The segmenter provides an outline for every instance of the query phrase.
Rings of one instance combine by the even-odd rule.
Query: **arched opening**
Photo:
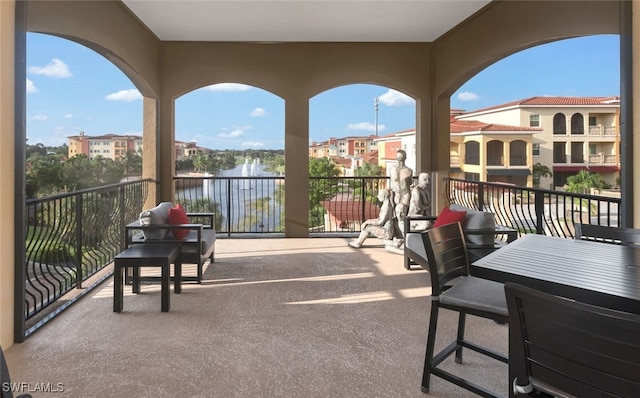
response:
[[[176,199],[194,212],[215,212],[216,230],[221,233],[284,233],[284,184],[280,183],[285,173],[284,144],[284,101],[279,97],[259,88],[239,83],[220,83],[197,89],[183,95],[175,100],[175,128],[176,182],[175,189]]]
[[[377,217],[378,207],[377,190],[388,186],[386,181],[390,170],[398,164],[397,153],[402,149],[406,154],[405,164],[416,176],[416,141],[415,132],[416,108],[414,99],[403,93],[383,86],[368,84],[349,84],[325,91],[309,99],[309,145],[310,210],[309,219],[311,231],[359,231],[363,220]]]
[[[553,120],[553,134],[556,135],[566,135],[566,116],[562,113],[558,113],[554,115]]]
[[[527,166],[527,143],[521,140],[517,140],[510,143],[510,166]]]
[[[27,146],[27,198],[66,192],[119,182],[124,179],[140,177],[142,169],[142,96],[128,77],[110,61],[86,46],[57,36],[35,33],[27,33],[27,75],[26,124]]]
[[[487,67],[461,86],[456,94],[451,96],[450,109],[456,110],[455,119],[471,123],[498,124],[518,132],[531,131],[531,139],[522,139],[532,149],[532,153],[525,152],[531,163],[519,161],[522,165],[539,163],[549,166],[558,179],[564,176],[565,163],[583,163],[584,151],[578,151],[580,145],[596,153],[604,153],[596,161],[604,160],[605,154],[614,152],[608,148],[597,151],[599,138],[596,133],[604,134],[608,130],[612,137],[621,130],[615,121],[619,114],[620,67],[620,36],[607,34],[565,39],[539,45],[520,51],[498,61]],[[588,114],[590,134],[582,142],[572,145],[567,142],[566,133],[585,135],[585,119]],[[598,53],[588,60],[583,48],[598,48]],[[597,70],[598,76],[603,76],[604,82],[583,78]],[[599,61],[604,54],[613,62],[603,67]],[[576,65],[577,56],[586,61]],[[568,105],[572,108],[571,114],[566,114]],[[491,158],[487,152],[487,167]],[[583,106],[584,110],[572,110]],[[570,157],[575,152],[576,156]]]
[[[497,140],[492,140],[487,143],[487,166],[504,166],[504,142]]]
[[[480,143],[476,141],[469,141],[465,143],[465,158],[464,163],[471,165],[480,165]]]
[[[576,113],[571,116],[571,134],[574,135],[583,135],[584,133],[584,118],[582,114],[580,113]]]

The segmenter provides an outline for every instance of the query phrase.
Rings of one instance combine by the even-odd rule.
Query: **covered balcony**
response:
[[[374,82],[401,90],[416,99],[416,172],[449,173],[449,96],[471,76],[507,54],[550,40],[579,35],[621,33],[623,79],[630,79],[637,68],[631,50],[631,36],[637,36],[631,17],[635,2],[602,1],[556,2],[451,2],[438,12],[420,14],[421,25],[429,26],[428,15],[441,19],[442,12],[461,12],[442,31],[423,39],[369,36],[301,42],[299,36],[284,40],[254,36],[247,40],[220,41],[197,35],[181,41],[166,39],[119,1],[4,1],[0,3],[2,63],[1,76],[3,101],[0,105],[2,131],[16,131],[2,136],[2,198],[12,211],[3,215],[2,261],[0,265],[0,344],[5,348],[14,380],[24,382],[62,384],[70,396],[99,396],[124,391],[144,396],[184,395],[188,396],[233,395],[309,396],[388,395],[423,396],[419,389],[427,325],[429,281],[425,271],[403,271],[400,258],[374,247],[355,252],[347,247],[345,238],[309,239],[308,100],[321,91],[352,82]],[[222,239],[217,254],[219,263],[206,269],[206,284],[185,286],[181,297],[173,297],[172,312],[160,314],[156,287],[146,286],[142,295],[125,297],[128,314],[111,313],[112,288],[108,277],[57,318],[25,341],[24,318],[28,219],[24,194],[24,84],[24,37],[26,31],[62,35],[89,46],[123,69],[144,96],[144,179],[149,182],[134,209],[175,198],[174,101],[179,95],[204,85],[230,81],[256,85],[284,98],[286,106],[285,135],[286,181],[284,229],[281,239]],[[632,175],[637,157],[629,156],[639,144],[634,143],[632,84],[622,85],[622,115],[623,173],[618,225],[637,226],[640,216],[634,208],[634,186],[640,177]],[[469,373],[490,371],[486,382],[507,394],[506,368],[470,360]],[[502,351],[506,347],[506,327],[489,322],[476,325],[480,339]],[[431,396],[471,396],[443,381],[434,380]],[[434,208],[442,208],[449,200],[446,181],[438,179],[434,187]],[[478,190],[460,181],[458,192]],[[540,204],[526,194],[530,210]],[[573,15],[569,23],[557,15]],[[111,254],[99,255],[102,263]]]
[[[14,382],[50,383],[53,390],[61,383],[64,393],[33,394],[37,397],[89,397],[129,395],[147,397],[184,396],[188,397],[233,396],[304,396],[308,397],[387,396],[421,397],[420,384],[424,355],[430,298],[429,277],[426,271],[405,271],[402,265],[402,257],[384,250],[375,239],[367,240],[361,249],[349,248],[347,238],[227,239],[217,241],[216,262],[206,268],[202,285],[184,283],[181,295],[171,294],[171,310],[167,313],[160,312],[160,290],[158,285],[142,285],[142,293],[135,295],[126,287],[123,313],[113,313],[113,280],[104,283],[24,342],[5,350]],[[489,388],[507,394],[507,366],[499,362],[489,364],[469,352],[467,365],[461,370]],[[470,319],[469,336],[497,350],[506,351],[508,327],[486,320]],[[430,397],[471,397],[475,395],[434,377]],[[442,333],[451,333],[458,319],[451,313],[441,320]]]

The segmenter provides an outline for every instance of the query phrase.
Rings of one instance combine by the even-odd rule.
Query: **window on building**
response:
[[[533,143],[535,144],[532,144],[532,155],[535,156],[540,156],[541,150],[541,144],[537,143]]]
[[[565,115],[561,113],[558,113],[554,115],[553,122],[553,134],[557,134],[564,135],[566,134],[566,119]]]
[[[567,161],[566,148],[566,143],[564,142],[554,142],[553,145],[553,162],[556,163],[566,163]]]
[[[487,166],[504,166],[503,157],[504,157],[503,150],[503,142],[498,140],[493,140],[487,143]]]
[[[571,118],[571,134],[584,134],[584,119],[583,115],[579,113],[575,113]]]
[[[521,140],[515,140],[509,144],[510,146],[510,166],[526,166],[527,163],[526,142]]]
[[[480,165],[480,143],[475,141],[470,141],[465,144],[465,161],[464,159],[465,164],[476,165]]]
[[[571,163],[584,163],[584,143],[582,142],[572,142],[571,145]]]
[[[474,181],[479,181],[480,179],[480,174],[478,173],[474,173],[464,172],[465,180]]]
[[[540,115],[536,114],[531,114],[529,118],[530,118],[530,127],[540,127]]]
[[[589,116],[589,126],[597,126],[597,117],[595,116]]]

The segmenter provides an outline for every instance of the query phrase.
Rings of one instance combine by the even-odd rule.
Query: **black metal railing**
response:
[[[26,204],[27,223],[25,263],[26,271],[24,312],[26,320],[34,319],[39,313],[53,304],[61,297],[75,288],[82,288],[85,281],[110,264],[115,256],[123,247],[123,233],[125,223],[137,219],[141,208],[148,194],[148,185],[152,180],[140,180],[35,199],[29,199]]]
[[[448,178],[447,193],[450,202],[485,211],[496,213],[496,221],[501,224],[515,228],[522,234],[531,233],[543,234],[568,238],[574,238],[574,223],[581,223],[593,224],[620,227],[619,212],[621,199],[617,198],[522,187],[507,184],[480,182]]]
[[[139,180],[27,201],[26,271],[24,312],[29,335],[52,317],[45,309],[53,307],[56,314],[76,300],[59,300],[74,288],[81,288],[93,276],[89,289],[109,277],[111,273],[99,274],[124,247],[124,225],[138,218],[147,197],[150,180]],[[534,233],[573,238],[573,225],[578,222],[619,227],[618,210],[622,199],[530,188],[498,183],[479,182],[446,177],[445,181],[450,202],[495,213],[498,223],[516,228],[521,234]],[[220,235],[284,232],[284,177],[175,177],[176,201],[184,204],[189,212],[215,212],[216,229]],[[328,236],[338,233],[357,234],[363,221],[378,216],[379,208],[376,196],[379,190],[389,186],[388,177],[311,177],[309,183],[309,222],[311,235]]]
[[[190,212],[214,212],[216,232],[229,236],[233,234],[284,233],[284,205],[285,177],[252,177],[176,176],[175,180],[176,201],[180,203]],[[310,233],[359,232],[361,223],[368,218],[376,218],[379,210],[376,197],[379,189],[387,184],[388,177],[310,177],[309,186],[309,217]]]
[[[618,211],[621,199],[608,197],[531,188],[499,183],[490,183],[447,178],[448,197],[450,202],[495,213],[498,223],[516,228],[522,233],[538,233],[564,237],[573,237],[573,225],[578,222],[615,226],[619,226]],[[175,177],[177,201],[184,204],[188,211],[203,211],[215,213],[217,232],[228,235],[254,233],[284,233],[284,177]],[[378,217],[379,205],[376,197],[379,189],[389,186],[388,177],[309,177],[309,227],[312,234],[347,233],[359,232],[361,224],[365,219]]]

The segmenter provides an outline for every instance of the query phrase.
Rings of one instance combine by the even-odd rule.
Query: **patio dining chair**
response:
[[[640,229],[629,228],[611,227],[602,225],[584,224],[578,223],[574,225],[575,231],[574,237],[578,240],[587,240],[614,244],[629,245],[640,244]]]
[[[640,390],[640,315],[627,313],[599,307],[552,295],[512,283],[505,283],[505,289],[509,310],[510,324],[509,336],[510,374],[513,379],[513,392],[518,396],[537,396],[541,393],[559,397],[639,397]]]
[[[462,349],[467,348],[507,364],[507,356],[476,344],[465,339],[465,323],[467,314],[495,320],[499,323],[507,323],[508,315],[503,284],[471,276],[466,244],[461,225],[458,222],[428,229],[421,234],[428,261],[425,265],[428,266],[431,282],[431,308],[422,384],[422,391],[428,394],[430,385],[430,376],[435,375],[484,397],[498,397],[499,395],[479,385],[464,379],[438,366],[447,358],[455,352],[455,362],[462,363]],[[440,308],[459,312],[457,336],[455,340],[437,354],[434,353],[439,313]]]

